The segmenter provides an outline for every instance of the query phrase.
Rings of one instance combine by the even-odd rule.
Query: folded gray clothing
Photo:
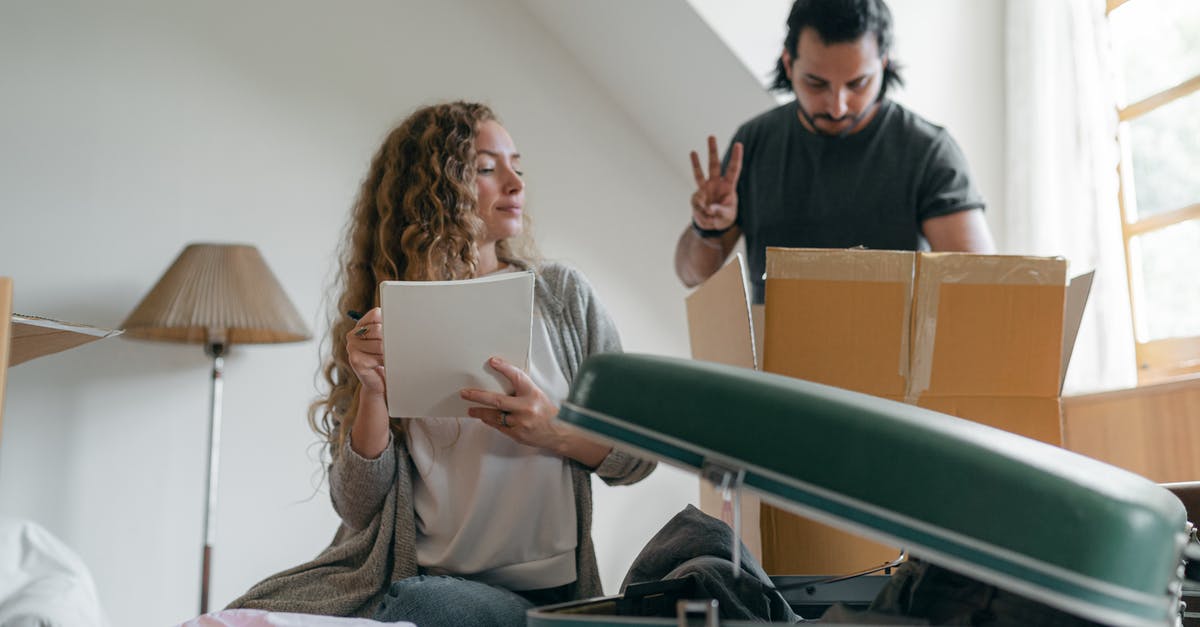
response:
[[[684,510],[677,514],[650,540],[635,559],[621,586],[622,593],[629,585],[675,578],[691,578],[698,597],[717,599],[721,619],[755,619],[765,621],[793,623],[803,621],[793,611],[757,561],[740,540],[735,543],[741,554],[739,576],[734,576],[732,558],[735,542],[732,529],[722,521],[705,514],[689,504]]]

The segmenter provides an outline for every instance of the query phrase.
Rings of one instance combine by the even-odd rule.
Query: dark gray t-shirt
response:
[[[744,166],[737,185],[739,208],[737,223],[745,235],[755,303],[763,302],[765,250],[768,246],[836,248],[863,246],[870,249],[915,250],[927,248],[920,230],[925,219],[985,206],[982,198],[971,182],[965,157],[948,132],[885,98],[877,114],[862,131],[843,137],[828,137],[808,132],[799,121],[795,100],[752,119],[740,127],[732,140],[744,144]]]

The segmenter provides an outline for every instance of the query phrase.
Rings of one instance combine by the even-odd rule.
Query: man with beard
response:
[[[679,238],[675,260],[677,276],[689,287],[699,284],[720,268],[744,234],[755,303],[763,303],[765,251],[768,246],[838,248],[861,246],[872,249],[994,252],[994,245],[982,213],[985,203],[972,183],[964,154],[946,130],[929,122],[886,97],[889,88],[902,84],[897,65],[888,56],[893,37],[891,12],[882,0],[796,0],[788,19],[788,31],[772,88],[793,91],[796,99],[760,115],[739,127],[723,162],[718,159],[716,138],[708,137],[708,168],[706,173],[696,152],[690,154],[697,189],[691,197],[692,222]]]

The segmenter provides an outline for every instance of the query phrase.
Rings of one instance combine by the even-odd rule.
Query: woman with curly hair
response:
[[[331,389],[310,410],[310,423],[326,440],[332,460],[329,471],[331,497],[342,524],[332,544],[316,560],[268,578],[230,606],[416,622],[419,626],[524,625],[528,607],[602,594],[591,536],[591,474],[613,485],[639,482],[655,465],[587,438],[554,419],[582,360],[592,353],[621,350],[616,330],[582,275],[559,264],[537,262],[528,238],[520,157],[509,135],[486,105],[456,102],[421,108],[390,132],[374,158],[355,205],[343,248],[339,311],[366,311],[360,320],[337,319],[331,327],[332,353],[322,370]],[[465,389],[462,397],[479,405],[457,420],[389,419],[385,398],[385,369],[377,285],[383,280],[453,280],[522,270],[535,270],[535,315],[529,373],[495,357],[488,364],[512,383],[512,395]]]

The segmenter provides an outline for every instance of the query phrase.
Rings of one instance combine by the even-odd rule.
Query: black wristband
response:
[[[734,225],[731,225],[723,229],[703,229],[692,219],[691,226],[694,232],[701,238],[715,238],[723,235],[732,229]]]

